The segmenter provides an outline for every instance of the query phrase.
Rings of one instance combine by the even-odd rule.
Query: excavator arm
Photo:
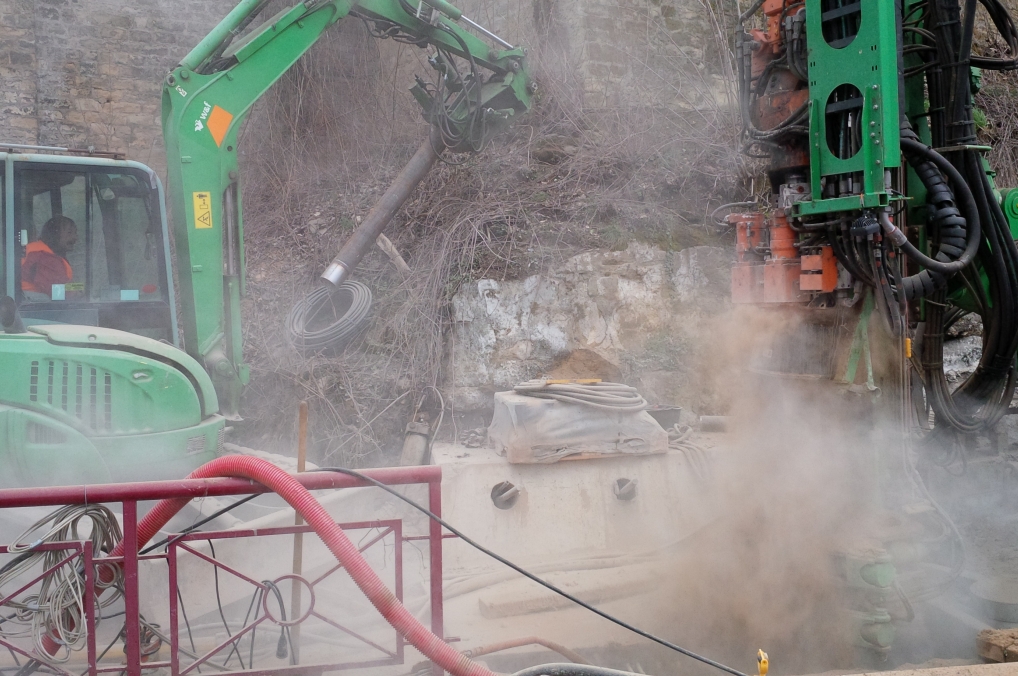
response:
[[[435,51],[429,61],[439,74],[437,86],[419,80],[412,90],[434,128],[431,142],[437,153],[447,147],[456,152],[477,151],[501,124],[530,107],[531,86],[526,76],[524,53],[476,24],[443,0],[429,0],[414,7],[405,0],[311,0],[288,7],[251,29],[268,0],[243,0],[165,77],[162,100],[162,124],[167,155],[168,195],[175,239],[181,297],[181,317],[186,351],[205,365],[217,388],[223,414],[236,419],[241,390],[250,375],[242,357],[240,300],[245,293],[242,200],[238,162],[238,132],[252,105],[335,23],[350,14],[366,20],[376,37],[401,39]],[[497,50],[458,24],[467,24],[501,46]],[[469,68],[463,73],[453,57],[466,61]]]

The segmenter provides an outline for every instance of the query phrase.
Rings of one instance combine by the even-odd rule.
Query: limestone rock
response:
[[[584,377],[576,368],[590,370],[593,355],[607,363],[586,377],[614,378],[616,373],[624,375],[631,384],[652,383],[654,404],[679,405],[688,379],[691,346],[697,341],[703,318],[727,307],[730,251],[715,247],[695,247],[671,253],[650,245],[633,242],[623,251],[595,251],[582,253],[543,274],[505,282],[483,279],[463,288],[453,297],[452,373],[447,385],[457,409],[490,409],[493,392],[507,390],[519,382],[550,373],[556,366],[569,365],[570,377]]]

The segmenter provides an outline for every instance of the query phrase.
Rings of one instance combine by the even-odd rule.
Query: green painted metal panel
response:
[[[806,0],[810,104],[810,151],[812,199],[798,204],[797,215],[823,214],[848,208],[874,207],[888,204],[884,188],[884,170],[900,166],[897,43],[895,4],[881,0],[846,0],[842,2],[828,2],[824,0]],[[847,202],[828,203],[822,196],[821,179],[858,172],[862,175],[864,198],[854,206],[846,207]],[[858,115],[851,133],[855,138],[835,134],[836,128],[828,129],[828,115],[857,110]],[[845,148],[857,143],[859,147],[853,154]],[[837,147],[831,150],[832,140]]]
[[[90,437],[161,432],[194,426],[205,420],[193,374],[152,351],[133,350],[126,346],[103,345],[97,340],[91,345],[52,342],[41,334],[29,332],[21,334],[0,334],[0,372],[4,373],[5,385],[1,395],[2,403],[42,413]],[[89,330],[96,327],[58,327],[54,325],[32,329],[61,328]]]
[[[0,488],[35,486],[107,483],[113,480],[108,464],[90,439],[80,431],[43,413],[0,404],[0,461],[5,469],[0,474]]]
[[[0,404],[0,461],[5,469],[0,475],[0,488],[28,486],[70,485],[181,478],[216,456],[225,421],[221,416],[212,416],[193,426],[159,433],[116,436],[88,437],[79,430],[43,413]]]
[[[254,32],[262,46],[271,39],[271,49],[244,49],[244,60],[221,72],[206,76],[180,67],[167,78],[163,95],[163,126],[167,149],[168,183],[182,297],[182,323],[187,351],[199,360],[218,350],[228,359],[212,367],[223,383],[219,393],[226,396],[225,411],[237,412],[242,364],[239,304],[243,274],[243,244],[239,199],[230,217],[235,224],[236,236],[235,267],[230,267],[224,246],[226,215],[224,194],[239,182],[237,155],[237,132],[251,106],[320,36],[322,32],[349,12],[348,2],[327,2],[308,14],[304,4],[286,13],[283,21],[269,21]]]
[[[885,192],[878,193],[866,193],[816,201],[799,203],[797,214],[801,216],[819,215],[827,213],[856,210],[870,208],[877,208],[887,206],[890,201],[890,196]]]
[[[216,413],[218,409],[216,394],[210,378],[200,363],[179,349],[156,340],[112,329],[97,327],[55,324],[31,326],[30,331],[45,337],[54,344],[94,349],[116,349],[140,355],[147,355],[175,367],[194,383],[204,404],[203,415],[210,415]]]

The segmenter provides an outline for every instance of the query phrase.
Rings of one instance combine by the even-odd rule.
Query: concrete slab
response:
[[[701,480],[682,452],[632,457],[610,457],[526,465],[512,464],[491,449],[437,443],[433,451],[433,463],[442,467],[443,514],[451,523],[492,550],[525,567],[565,565],[600,557],[630,557],[661,550],[691,535],[716,516],[716,495],[707,481]],[[458,540],[445,541],[445,578],[469,577],[506,570],[502,565]],[[518,488],[519,498],[509,509],[501,509],[492,503],[492,488],[505,481]],[[636,483],[635,497],[625,501],[616,496],[615,488],[620,478]]]

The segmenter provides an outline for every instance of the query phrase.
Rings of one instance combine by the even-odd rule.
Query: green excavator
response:
[[[527,76],[524,52],[471,20],[445,0],[429,0],[412,5],[406,0],[310,0],[290,6],[257,24],[269,0],[244,0],[165,77],[162,98],[162,124],[167,156],[168,195],[154,170],[114,154],[0,143],[3,233],[0,262],[0,374],[0,487],[92,483],[180,477],[211,459],[222,449],[227,423],[240,418],[240,396],[250,374],[243,360],[240,303],[245,293],[245,260],[237,133],[252,106],[332,25],[347,16],[363,19],[376,37],[397,39],[428,49],[437,83],[418,81],[411,90],[432,126],[431,134],[323,274],[322,285],[295,308],[294,341],[301,349],[321,349],[351,333],[302,324],[302,318],[326,302],[342,309],[353,268],[443,151],[475,152],[512,117],[528,111],[534,86]]]

